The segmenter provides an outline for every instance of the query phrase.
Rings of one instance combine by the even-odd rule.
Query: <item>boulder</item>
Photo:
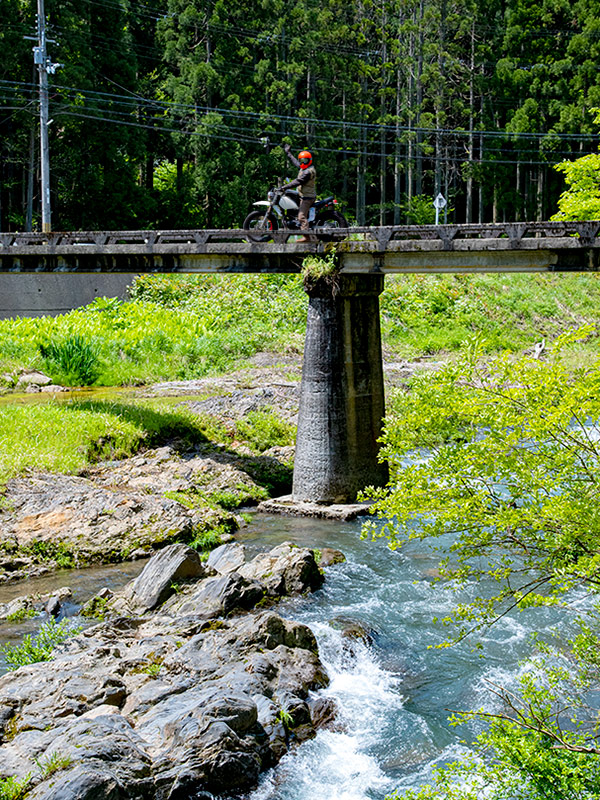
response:
[[[305,548],[300,548],[290,542],[286,542],[273,549],[268,553],[260,554],[251,561],[239,568],[239,573],[247,579],[259,580],[265,585],[267,592],[270,596],[277,596],[293,594],[301,594],[307,591],[314,591],[322,585],[324,578],[317,565],[312,551]]]
[[[131,585],[131,602],[138,610],[149,611],[159,606],[167,600],[175,591],[174,586],[177,582],[206,576],[208,573],[197,552],[184,544],[174,544],[165,548],[152,557],[140,574]]]
[[[318,561],[319,566],[323,567],[327,567],[347,561],[345,555],[339,550],[327,547],[320,549],[320,557]]]
[[[255,580],[248,580],[235,571],[230,573],[205,580],[199,586],[194,592],[177,599],[169,609],[181,615],[193,615],[206,619],[227,615],[236,609],[242,609],[247,610],[253,607],[263,598],[265,591],[261,583]]]
[[[53,384],[52,383],[52,379],[48,376],[38,371],[24,372],[19,376],[16,387],[17,391],[22,390],[26,390],[26,387],[31,386],[41,387]]]
[[[207,564],[221,574],[226,574],[238,570],[245,562],[245,549],[243,545],[239,543],[234,543],[230,544],[223,544],[210,552],[207,560]]]

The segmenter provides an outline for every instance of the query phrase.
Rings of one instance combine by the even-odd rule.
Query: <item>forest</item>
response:
[[[262,199],[268,187],[289,173],[281,144],[312,150],[318,168],[320,193],[336,193],[348,218],[361,225],[433,222],[432,199],[440,192],[449,200],[442,221],[457,223],[548,219],[565,184],[555,164],[597,152],[598,138],[594,109],[600,105],[600,0],[333,0],[272,0],[229,2],[225,0],[47,0],[48,53],[57,70],[50,76],[50,176],[54,229],[117,229],[240,226],[253,200]],[[0,0],[0,230],[36,230],[40,219],[38,73],[32,62],[37,13],[34,0]]]

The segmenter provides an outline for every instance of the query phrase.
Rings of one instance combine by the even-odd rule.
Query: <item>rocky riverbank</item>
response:
[[[235,437],[227,446],[206,442],[192,448],[177,440],[158,448],[150,448],[129,459],[99,463],[76,475],[48,474],[34,471],[9,481],[0,491],[0,583],[22,580],[60,568],[114,562],[150,556],[160,548],[179,540],[202,550],[226,539],[244,522],[236,510],[245,505],[255,505],[274,497],[282,500],[263,507],[271,513],[299,513],[342,518],[365,512],[364,508],[299,507],[285,498],[291,488],[294,447],[272,447],[258,455]],[[176,398],[178,403],[231,431],[252,412],[272,413],[292,427],[297,419],[301,364],[300,355],[256,354],[249,367],[224,376],[157,384],[134,391],[133,398]],[[401,386],[416,369],[435,368],[435,364],[392,362],[386,364],[387,386]],[[14,386],[40,392],[48,378],[37,372],[13,377]]]
[[[167,547],[150,560],[139,577],[114,597],[104,593],[89,605],[107,618],[67,642],[52,662],[27,665],[0,678],[0,778],[24,783],[30,800],[87,800],[131,798],[204,798],[220,792],[232,793],[254,786],[261,771],[276,763],[291,746],[313,736],[317,727],[333,720],[334,708],[310,692],[327,685],[329,679],[318,657],[315,638],[308,627],[280,618],[273,606],[283,596],[309,592],[321,586],[324,578],[312,551],[286,543],[247,562],[241,544],[226,545],[214,551],[204,564],[193,549],[179,543]],[[338,554],[326,554],[334,562]]]

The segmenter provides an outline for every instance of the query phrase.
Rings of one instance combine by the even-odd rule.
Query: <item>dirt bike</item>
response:
[[[284,230],[294,233],[302,234],[297,216],[301,199],[298,192],[291,189],[283,190],[273,187],[268,192],[266,201],[257,201],[252,204],[262,208],[251,212],[244,221],[243,227],[247,232],[246,239],[251,242],[262,242],[271,240],[273,231]],[[348,228],[348,223],[344,216],[336,209],[337,201],[332,195],[322,200],[317,200],[310,210],[309,215],[309,228],[327,228],[338,230]],[[320,233],[316,234],[321,241],[329,241],[343,237],[332,232]]]

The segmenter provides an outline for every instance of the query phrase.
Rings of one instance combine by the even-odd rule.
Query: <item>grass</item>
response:
[[[559,274],[509,275],[394,276],[386,278],[386,288],[381,297],[382,332],[385,345],[391,352],[406,358],[456,352],[470,336],[478,335],[484,340],[486,352],[492,353],[506,350],[519,351],[545,338],[551,339],[566,329],[588,322],[598,323],[600,319],[600,276],[593,274]],[[593,343],[587,349],[597,349]]]
[[[84,401],[61,402],[50,401],[46,404],[30,405],[7,404],[0,407],[0,486],[12,477],[32,469],[73,474],[100,460],[115,460],[133,455],[143,446],[154,446],[176,438],[186,445],[210,441],[215,432],[208,421],[184,408],[175,408],[159,401],[135,402]]]
[[[295,426],[280,417],[271,408],[257,411],[251,411],[243,418],[237,421],[236,425],[238,433],[242,439],[246,441],[255,452],[261,453],[275,446],[293,445],[295,441]]]
[[[228,276],[187,276],[177,279],[167,276],[142,276],[136,279],[130,302],[109,302],[102,298],[62,316],[0,320],[0,373],[10,373],[24,368],[45,370],[54,381],[70,385],[131,385],[173,379],[190,379],[227,371],[260,350],[301,349],[306,303],[300,278],[295,276],[255,276],[240,278]]]
[[[53,751],[51,754],[42,760],[36,760],[36,764],[40,772],[41,779],[44,780],[53,775],[57,772],[69,768],[72,763],[72,757],[62,755],[57,751]]]
[[[261,349],[300,352],[304,335],[307,301],[300,276],[138,276],[130,302],[102,299],[62,316],[0,320],[0,373],[47,367],[53,379],[78,369],[80,382],[95,376],[96,385],[118,385],[196,377],[230,370]],[[459,349],[468,337],[483,336],[488,353],[506,349],[519,350],[571,327],[600,320],[600,276],[595,274],[388,276],[381,302],[383,340],[388,357],[413,358],[425,355],[445,356]],[[187,443],[246,441],[256,454],[276,445],[293,443],[294,429],[269,411],[249,413],[232,432],[210,418],[201,418],[170,401],[84,400],[18,404],[5,400],[0,407],[0,489],[9,478],[34,469],[76,474],[98,460],[127,458],[141,449],[178,438]],[[249,474],[263,486],[284,492],[290,473],[271,475],[273,465],[256,461]],[[597,346],[594,338],[577,348],[573,357],[584,363]],[[212,501],[234,507],[243,492],[237,490]],[[62,553],[65,563],[69,563],[69,553]]]
[[[110,386],[135,385],[163,380],[188,379],[230,371],[261,350],[300,352],[303,347],[307,302],[300,275],[193,276],[145,276],[137,277],[128,303],[100,298],[89,305],[61,316],[0,320],[0,373],[15,373],[22,369],[45,369],[56,382]],[[479,334],[486,339],[488,351],[517,350],[583,322],[600,321],[600,277],[595,274],[419,275],[388,276],[381,300],[382,329],[387,350],[406,358],[456,351],[468,336]],[[326,258],[305,264],[305,272],[313,277],[330,272],[333,260]]]

